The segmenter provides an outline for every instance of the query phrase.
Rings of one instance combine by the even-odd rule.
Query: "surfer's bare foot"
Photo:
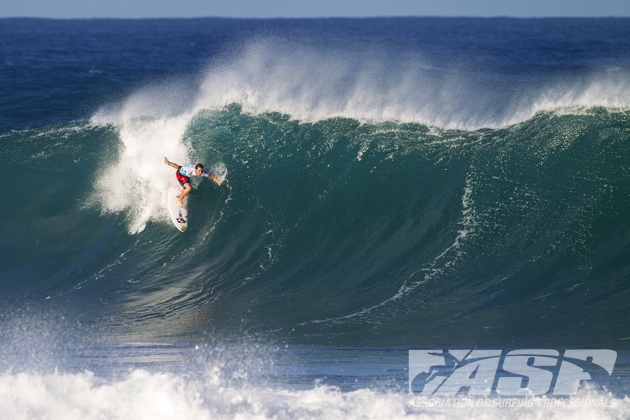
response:
[[[183,208],[185,208],[185,206],[181,198],[178,198],[177,201],[178,205]]]

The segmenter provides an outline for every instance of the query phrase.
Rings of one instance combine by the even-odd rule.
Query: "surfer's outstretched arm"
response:
[[[164,162],[168,165],[176,169],[179,169],[181,166],[173,162],[169,161],[167,157],[164,157]]]
[[[219,180],[216,176],[212,174],[208,174],[207,177],[208,178],[214,181],[217,185],[221,185],[223,181]]]

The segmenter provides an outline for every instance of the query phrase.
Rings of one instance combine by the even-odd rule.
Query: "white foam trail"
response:
[[[165,165],[163,158],[168,157],[170,161],[180,164],[199,163],[185,137],[186,129],[199,110],[194,104],[194,96],[189,85],[174,82],[144,88],[133,94],[121,104],[109,104],[101,108],[92,117],[90,122],[94,125],[112,125],[117,128],[120,141],[120,148],[117,160],[109,163],[97,180],[94,194],[91,201],[96,203],[107,213],[126,212],[130,219],[128,226],[129,232],[133,234],[143,231],[149,221],[162,221],[170,223],[167,208],[167,189],[169,184],[175,183],[175,170]],[[221,181],[225,180],[228,170],[221,161],[209,167]]]
[[[168,220],[166,209],[166,193],[169,183],[174,180],[174,170],[165,165],[163,159],[166,155],[171,161],[184,164],[189,162],[189,149],[182,139],[190,119],[187,115],[166,119],[142,120],[124,119],[119,128],[119,136],[121,144],[118,160],[110,164],[99,177],[95,186],[95,196],[105,212],[114,212],[129,211],[131,218],[129,229],[130,233],[137,233],[143,230],[150,220]]]

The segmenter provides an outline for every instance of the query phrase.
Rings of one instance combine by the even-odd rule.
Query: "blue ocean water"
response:
[[[432,418],[472,416],[468,409],[415,407],[407,393],[410,349],[613,349],[619,355],[614,372],[583,382],[582,396],[618,399],[615,408],[483,408],[473,414],[488,417],[625,418],[630,410],[628,370],[630,275],[630,76],[630,19],[491,19],[385,18],[379,19],[249,20],[217,19],[105,20],[0,19],[0,165],[6,198],[0,214],[0,418],[22,418]],[[226,182],[218,187],[208,180],[195,181],[189,205],[190,229],[182,234],[169,223],[165,193],[175,174],[163,162],[164,156],[180,164],[202,162]]]

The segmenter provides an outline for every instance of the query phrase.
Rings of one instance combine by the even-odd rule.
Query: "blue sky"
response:
[[[0,6],[0,17],[35,17],[68,18],[112,17],[123,18],[182,17],[203,17],[207,16],[268,18],[279,17],[358,17],[381,16],[478,16],[549,17],[560,16],[577,17],[630,16],[630,0],[97,0],[4,0]]]

